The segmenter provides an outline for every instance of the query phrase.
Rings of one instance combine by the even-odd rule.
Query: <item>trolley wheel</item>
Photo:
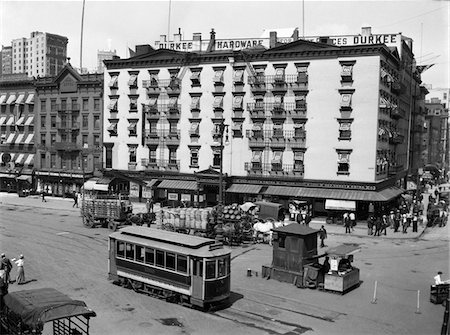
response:
[[[95,222],[94,217],[89,213],[87,213],[83,215],[83,223],[86,227],[90,228],[94,228],[95,226]]]
[[[109,220],[108,224],[108,228],[113,231],[116,231],[118,227],[118,224],[113,220]]]

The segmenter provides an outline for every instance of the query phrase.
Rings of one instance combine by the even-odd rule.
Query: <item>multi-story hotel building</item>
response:
[[[9,74],[13,73],[12,72],[12,66],[11,68],[12,62],[12,47],[10,46],[2,46],[1,55],[1,62],[0,75]]]
[[[32,32],[29,38],[20,38],[12,40],[11,61],[10,73],[7,69],[3,69],[3,74],[26,73],[30,76],[36,77],[55,76],[63,67],[66,61],[67,53],[67,45],[68,41],[67,37],[57,35],[48,33],[38,32]]]
[[[37,148],[35,162],[37,185],[37,191],[44,191],[52,195],[65,196],[70,194],[74,191],[79,191],[85,179],[92,177],[102,166],[102,145],[103,77],[99,74],[89,74],[81,75],[67,63],[57,76],[36,79],[36,120],[35,124],[36,132],[35,136]]]
[[[143,178],[153,190],[131,186],[130,195],[152,195],[156,201],[172,200],[175,205],[181,201],[201,205],[211,205],[217,202],[219,171],[222,166],[227,201],[241,201],[265,198],[286,203],[292,199],[308,199],[318,213],[336,206],[366,213],[370,202],[380,205],[386,205],[400,195],[407,175],[409,156],[409,125],[412,111],[413,89],[420,79],[414,67],[411,40],[397,35],[401,50],[380,44],[339,46],[294,39],[292,43],[278,44],[276,34],[272,34],[267,48],[260,43],[249,41],[234,42],[227,51],[222,43],[218,51],[213,31],[208,46],[200,51],[182,52],[164,49],[156,50],[140,46],[133,58],[106,61],[104,127],[105,167]],[[196,35],[191,48],[202,44]],[[239,51],[238,45],[251,48]]]
[[[0,146],[0,191],[15,192],[20,194],[33,187],[34,152],[35,154],[34,139],[35,110],[34,106],[35,94],[34,79],[30,78],[23,74],[19,75],[8,75],[0,79],[0,129],[1,133]]]

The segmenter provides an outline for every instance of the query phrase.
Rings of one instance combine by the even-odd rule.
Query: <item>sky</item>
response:
[[[414,40],[413,52],[419,64],[436,64],[421,75],[424,84],[431,84],[433,88],[450,88],[450,56],[449,33],[450,1],[419,0],[413,1],[403,0],[381,1],[323,1],[319,0],[275,1],[221,1],[217,0],[201,1],[174,0],[106,1],[85,0],[84,30],[83,39],[83,66],[94,72],[97,65],[97,50],[115,49],[121,58],[129,58],[128,48],[134,49],[136,44],[154,44],[162,34],[172,36],[180,28],[184,39],[192,39],[193,33],[202,33],[202,39],[208,39],[211,28],[215,30],[217,39],[236,38],[259,38],[265,29],[298,27],[301,36],[358,35],[363,27],[372,27],[372,34],[400,33]],[[13,39],[30,36],[31,31],[47,32],[68,37],[68,56],[72,65],[78,68],[80,64],[81,22],[83,1],[65,1],[61,0],[43,1],[0,0],[0,45],[10,45]]]

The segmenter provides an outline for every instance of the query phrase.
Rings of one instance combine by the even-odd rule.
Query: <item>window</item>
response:
[[[108,86],[111,88],[117,88],[118,76],[117,74],[110,74],[111,78]]]
[[[306,108],[306,96],[304,95],[296,95],[295,98],[295,108],[298,109],[302,109],[302,110]]]
[[[41,145],[45,146],[46,144],[46,134],[44,133],[41,134],[41,140],[40,138]]]
[[[129,146],[129,162],[132,163],[136,163],[136,153],[137,147],[135,146]]]
[[[61,102],[61,109],[62,111],[66,111],[67,109],[67,101],[66,99],[62,99]]]
[[[198,156],[199,150],[197,149],[191,149],[190,163],[191,167],[198,167]]]
[[[118,257],[126,258],[125,257],[125,243],[120,241],[117,241],[116,252]]]
[[[276,150],[278,151],[273,151],[272,164],[272,170],[275,171],[281,171],[282,169],[282,155],[283,153],[284,152]]]
[[[136,74],[131,74],[129,79],[128,82],[128,86],[133,87],[137,87],[137,79],[138,75]]]
[[[243,83],[244,71],[245,70],[239,69],[235,69],[233,75],[233,82],[236,83]]]
[[[169,134],[173,136],[174,135],[178,135],[177,123],[175,122],[169,122]]]
[[[155,253],[153,248],[145,248],[145,263],[147,264],[154,265],[155,261]]]
[[[186,273],[187,273],[187,257],[182,255],[177,255],[177,272]]]
[[[275,95],[274,98],[274,109],[282,109],[284,107],[283,104],[284,100],[284,96],[282,95]]]
[[[214,260],[212,261],[206,261],[206,270],[205,279],[214,279],[216,276],[216,261]]]
[[[353,65],[347,65],[343,64],[342,66],[341,75],[344,78],[351,78],[352,76]]]
[[[88,98],[83,98],[82,103],[82,110],[84,111],[88,111],[89,109],[89,102]]]
[[[243,97],[241,96],[235,96],[233,99],[233,109],[242,109],[243,107]]]
[[[294,168],[293,166],[294,171],[304,172],[304,152],[300,151],[295,151],[293,152],[294,156]]]
[[[151,163],[155,164],[157,160],[157,158],[156,147],[150,147],[149,150],[149,163]]]
[[[134,252],[135,246],[133,244],[127,243],[126,244],[126,252],[125,250],[126,258],[129,259],[134,260]]]
[[[100,111],[100,99],[96,98],[94,100],[94,111]]]
[[[232,126],[233,137],[241,137],[243,136],[242,127],[242,122],[234,122],[234,124]]]
[[[129,136],[137,136],[137,124],[138,120],[133,120],[129,119],[129,127],[128,125]]]
[[[100,135],[93,135],[93,143],[94,147],[99,147],[100,145]]]
[[[100,116],[98,115],[94,115],[94,129],[100,129]]]
[[[338,151],[338,174],[348,174],[349,172],[349,164],[350,152],[346,151]]]
[[[200,86],[200,76],[201,72],[198,70],[190,70],[192,71],[190,79],[191,79],[192,85],[193,86]]]
[[[83,148],[86,148],[88,145],[88,136],[87,134],[83,134],[82,137],[82,144]]]
[[[157,122],[149,122],[149,128],[150,134],[157,135]]]
[[[273,126],[273,137],[277,137],[278,138],[283,137],[283,123],[274,123]]]
[[[171,147],[173,148],[169,148],[169,164],[172,165],[176,165],[177,163],[177,148],[175,148]]]
[[[156,251],[156,263],[155,261],[156,266],[163,267],[165,266],[164,261],[165,261],[164,252],[165,251],[157,250]]]
[[[51,116],[51,128],[56,128],[56,116]]]
[[[51,134],[50,137],[50,144],[53,145],[56,141],[56,134]]]
[[[197,136],[201,135],[199,133],[199,122],[193,122],[192,124],[191,122],[191,127],[189,131],[190,136]]]
[[[145,254],[144,251],[144,247],[137,245],[135,247],[136,254],[136,258],[135,256],[136,261],[143,263],[144,262],[144,258]]]
[[[177,106],[178,98],[176,97],[170,97],[168,106],[170,110],[171,109],[178,109],[178,104]]]
[[[51,99],[51,107],[50,105],[51,112],[55,112],[57,108],[56,99]]]
[[[158,87],[159,83],[158,85],[158,74],[150,74],[150,87],[154,87],[152,88]]]
[[[112,147],[108,147],[110,146],[106,147],[106,160],[105,165],[106,163],[106,168],[112,168]]]
[[[305,123],[295,123],[294,126],[294,138],[304,138],[306,137],[305,128]]]
[[[46,115],[41,115],[41,128],[44,129],[46,128]]]
[[[350,140],[351,138],[351,122],[349,121],[343,121],[339,123],[339,139],[344,140]]]
[[[213,108],[223,108],[223,97],[221,96],[216,96],[214,99]]]
[[[165,266],[166,268],[171,270],[175,270],[175,260],[176,258],[174,253],[172,253],[166,252]]]
[[[252,131],[254,139],[255,138],[263,138],[263,124],[259,122],[255,122],[253,125]]]
[[[256,85],[265,84],[265,70],[260,68],[259,69],[255,69],[256,77],[254,78],[254,82]]]
[[[89,115],[82,115],[82,127],[83,129],[87,129],[88,127],[88,122],[89,124],[88,119]]]
[[[46,159],[46,155],[45,153],[41,153],[41,166],[42,168],[46,168],[47,166]]]
[[[224,70],[220,69],[216,69],[215,72],[213,79],[213,82],[216,83],[223,83],[223,78]]]
[[[133,111],[137,111],[137,97],[130,97],[130,112]]]
[[[351,106],[351,104],[352,94],[348,93],[343,93],[345,94],[341,94],[341,101],[340,106],[344,108],[350,108]]]
[[[200,107],[200,97],[198,96],[193,96],[191,99],[191,103],[190,108],[193,109],[199,109]]]
[[[285,81],[285,69],[283,68],[276,68],[275,71],[275,82],[284,83]]]
[[[297,83],[300,84],[306,84],[308,81],[308,73],[307,75],[308,66],[306,65],[298,65],[297,68]]]
[[[214,149],[213,154],[213,166],[218,167],[220,167],[221,163],[221,158],[220,149]]]
[[[56,168],[56,154],[51,154],[50,167],[52,168]]]
[[[286,236],[286,235],[278,233],[278,247],[281,248],[285,248]]]
[[[218,278],[223,277],[227,275],[227,270],[226,259],[222,258],[223,259],[218,259]]]

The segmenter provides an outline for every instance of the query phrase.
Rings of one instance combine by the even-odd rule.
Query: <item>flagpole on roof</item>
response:
[[[305,15],[304,4],[304,0],[302,0],[302,36],[304,40],[305,34]]]
[[[81,27],[81,32],[80,49],[80,73],[82,73],[82,58],[83,40],[83,34],[84,18],[85,0],[83,0],[82,7]]]
[[[169,0],[169,5],[168,20],[168,26],[167,39],[167,43],[169,42],[170,34],[170,27],[171,11],[171,0]]]

